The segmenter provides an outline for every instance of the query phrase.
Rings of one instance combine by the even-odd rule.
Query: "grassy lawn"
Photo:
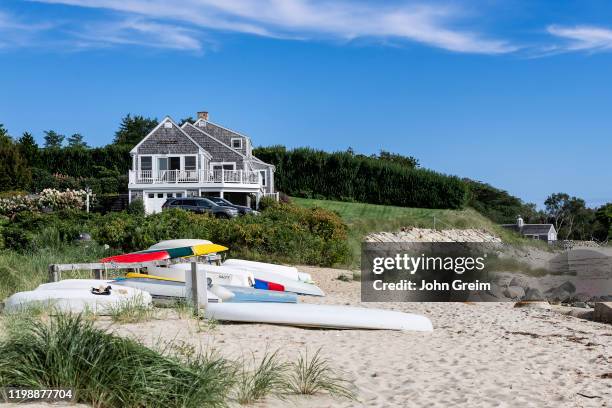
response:
[[[526,240],[513,233],[503,229],[476,211],[470,208],[462,210],[447,210],[416,208],[411,208],[360,203],[300,198],[292,197],[293,201],[298,205],[309,208],[314,207],[320,207],[337,212],[342,217],[349,227],[349,243],[353,253],[352,262],[348,267],[354,268],[359,266],[360,244],[364,236],[372,232],[385,231],[395,231],[403,227],[411,227],[431,228],[446,229],[454,228],[461,229],[475,228],[482,229],[502,238],[504,242],[516,244],[526,244],[530,245],[537,244],[530,240]]]

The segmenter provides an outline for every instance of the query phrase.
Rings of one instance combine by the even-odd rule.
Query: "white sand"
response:
[[[323,396],[295,398],[290,405],[302,407],[386,406],[473,407],[569,407],[612,406],[612,379],[599,378],[601,374],[612,373],[612,326],[587,321],[539,309],[515,309],[511,303],[452,304],[370,303],[361,305],[423,314],[431,319],[434,325],[434,333],[353,330],[347,331],[306,329],[258,324],[220,324],[214,328],[199,327],[192,321],[175,318],[132,325],[112,325],[119,333],[134,336],[151,345],[162,338],[215,349],[229,358],[260,356],[267,350],[281,349],[283,357],[292,361],[300,351],[321,349],[324,356],[354,382],[359,402],[347,402]],[[336,279],[342,270],[305,267],[299,268],[311,274],[328,296],[324,298],[302,297],[303,302],[359,305],[360,284],[356,282],[343,282]],[[286,402],[271,399],[257,405],[278,407],[287,406]]]
[[[173,340],[197,347],[211,347],[230,358],[262,356],[265,351],[280,349],[284,359],[293,360],[299,352],[308,349],[311,353],[320,348],[331,364],[353,382],[359,398],[357,402],[335,400],[326,396],[300,397],[284,402],[272,398],[255,405],[259,407],[359,407],[598,407],[612,406],[612,378],[600,378],[601,374],[612,373],[612,326],[587,321],[540,309],[515,309],[511,303],[465,304],[428,304],[392,303],[362,305],[424,314],[435,324],[433,333],[352,330],[348,331],[306,329],[258,324],[220,324],[213,328],[198,325],[192,320],[179,318],[173,314],[168,318],[137,324],[116,325],[101,319],[98,324],[122,334],[135,337],[150,345],[162,340]],[[302,297],[303,302],[359,305],[360,284],[356,282],[343,282],[336,279],[343,270],[301,267],[304,272],[310,272],[328,296],[324,298]]]

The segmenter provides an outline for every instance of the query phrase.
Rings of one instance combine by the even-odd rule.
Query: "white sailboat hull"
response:
[[[111,285],[112,289],[110,295],[95,295],[91,293],[91,285],[84,288],[47,288],[42,290],[38,290],[16,293],[9,297],[5,302],[4,310],[9,312],[32,307],[39,307],[52,308],[60,312],[75,313],[90,312],[98,314],[108,314],[111,309],[129,301],[137,301],[145,305],[149,305],[153,299],[149,293],[136,289]]]
[[[412,314],[386,310],[328,305],[263,303],[254,308],[251,304],[237,303],[222,303],[218,304],[209,304],[206,310],[206,317],[222,321],[280,324],[285,325],[337,329],[407,330],[428,332],[434,330],[431,321],[423,316]]]

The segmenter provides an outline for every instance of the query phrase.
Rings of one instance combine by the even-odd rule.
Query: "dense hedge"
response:
[[[281,146],[254,149],[254,154],[262,160],[276,166],[275,182],[276,188],[290,195],[350,201],[357,201],[378,204],[428,208],[461,208],[466,204],[467,194],[467,185],[457,177],[445,175],[428,170],[410,168],[400,164],[345,152],[329,153],[308,148],[300,148],[288,150]]]
[[[42,169],[52,173],[58,173],[71,176],[76,178],[81,177],[95,177],[103,170],[117,172],[123,174],[127,174],[131,166],[130,150],[130,146],[114,145],[107,145],[107,146],[95,148],[55,148],[39,149],[29,166]]]
[[[469,192],[468,205],[495,222],[500,223],[515,223],[518,215],[521,215],[526,222],[539,223],[546,222],[546,219],[541,219],[541,214],[538,214],[535,204],[525,203],[520,199],[511,195],[506,191],[498,189],[488,184],[467,179],[464,180],[469,187]]]
[[[53,174],[46,170],[37,168],[32,168],[32,179],[28,191],[36,193],[48,188],[61,190],[70,189],[85,189],[89,186],[96,195],[107,194],[115,194],[127,192],[128,182],[128,175],[102,169],[96,176],[88,177],[78,177],[68,176],[61,174]]]
[[[159,241],[168,239],[191,238],[207,239],[229,247],[231,256],[249,259],[287,262],[330,266],[347,262],[349,254],[347,239],[347,228],[337,214],[321,209],[305,209],[289,204],[276,204],[269,207],[258,216],[247,216],[229,220],[219,219],[203,214],[194,214],[179,210],[166,211],[146,217],[142,215],[119,212],[104,214],[87,214],[82,211],[66,211],[49,214],[25,212],[19,213],[9,222],[0,223],[0,234],[5,247],[22,252],[32,252],[47,248],[57,248],[71,243],[83,232],[89,233],[100,244],[106,244],[117,251],[126,251],[142,250]]]

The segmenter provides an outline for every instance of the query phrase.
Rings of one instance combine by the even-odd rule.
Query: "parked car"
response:
[[[162,205],[162,209],[177,208],[197,213],[209,213],[220,218],[232,218],[238,216],[239,214],[238,210],[231,207],[219,205],[205,198],[192,197],[194,198],[173,198],[169,199]]]
[[[243,206],[234,204],[224,198],[218,197],[212,197],[210,196],[205,198],[213,202],[218,205],[234,208],[242,215],[248,215],[246,214],[255,215],[260,213],[247,206]]]

